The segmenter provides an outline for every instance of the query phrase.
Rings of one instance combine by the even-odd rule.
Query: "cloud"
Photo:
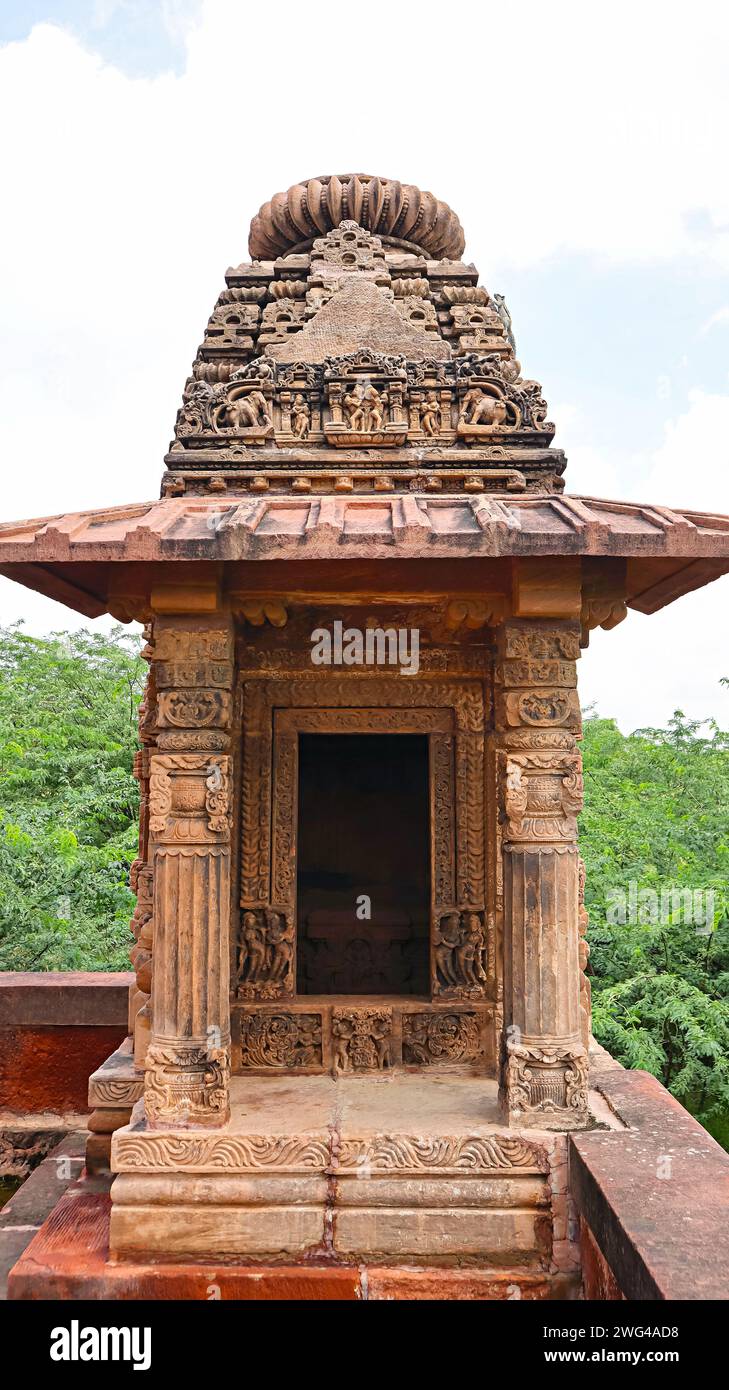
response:
[[[729,395],[695,389],[689,392],[689,408],[675,419],[666,422],[662,445],[642,463],[638,464],[639,483],[634,483],[630,495],[644,501],[656,501],[676,509],[703,510],[729,514]]]
[[[700,331],[702,335],[707,333],[717,326],[725,323],[729,323],[729,305],[725,305],[714,312],[706,321],[702,326]]]
[[[640,725],[663,726],[677,707],[693,718],[715,716],[729,729],[729,694],[718,685],[721,678],[729,675],[729,649],[727,643],[728,577],[722,578],[649,616],[630,612],[624,623],[609,633],[594,632],[579,669],[582,703],[596,702],[600,713],[616,717],[624,731]],[[663,440],[653,454],[632,456],[632,480],[620,494],[629,499],[677,508],[729,513],[729,396],[696,390],[689,392],[689,409],[665,423]],[[570,469],[571,489],[578,490]]]

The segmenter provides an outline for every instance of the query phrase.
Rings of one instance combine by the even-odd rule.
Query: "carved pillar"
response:
[[[548,1128],[578,1128],[587,1123],[587,1056],[582,1036],[580,1004],[579,919],[579,864],[576,816],[582,805],[582,771],[575,735],[581,732],[575,662],[579,655],[579,623],[569,622],[511,620],[498,629],[495,680],[496,708],[495,741],[504,866],[504,932],[505,1030],[501,1076],[501,1095],[510,1123]]]
[[[230,857],[230,742],[233,672],[233,632],[225,618],[156,618],[152,636],[153,667],[157,691],[157,748],[150,758],[149,827],[154,873],[154,968],[152,982],[152,1035],[146,1057],[145,1106],[148,1123],[154,1127],[223,1125],[227,1118],[230,1051],[229,973]]]
[[[156,694],[154,674],[152,669],[148,677],[144,697],[139,710],[139,738],[142,746],[135,755],[133,771],[140,788],[139,842],[138,855],[130,869],[130,884],[138,899],[130,925],[136,942],[129,953],[137,977],[130,991],[130,1026],[133,1036],[135,1065],[139,1068],[143,1066],[149,1041],[151,1025],[151,1009],[150,1004],[152,964],[153,929],[152,919],[153,907],[152,872],[149,843],[149,791],[150,759],[156,736]],[[141,654],[151,661],[152,650],[148,642]],[[151,629],[147,628],[144,635],[149,639]]]

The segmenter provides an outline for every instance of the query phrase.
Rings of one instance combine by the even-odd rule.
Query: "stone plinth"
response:
[[[112,1188],[111,1251],[116,1261],[238,1262],[331,1259],[336,1261],[465,1264],[528,1268],[547,1267],[553,1255],[554,1195],[564,1190],[556,1175],[566,1156],[564,1137],[544,1132],[519,1133],[500,1125],[495,1081],[432,1070],[425,1077],[410,1075],[231,1079],[231,1122],[217,1131],[145,1129],[140,1106],[131,1126],[114,1134],[112,1164],[117,1176]],[[562,1249],[567,1228],[562,1216],[557,1238]],[[560,1254],[560,1269],[570,1263]]]

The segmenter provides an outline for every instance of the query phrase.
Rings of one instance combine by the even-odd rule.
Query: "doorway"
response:
[[[430,886],[428,737],[420,734],[299,734],[299,760],[297,892],[297,993],[312,995],[429,995]]]

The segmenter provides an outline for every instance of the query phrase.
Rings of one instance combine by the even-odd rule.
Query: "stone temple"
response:
[[[576,664],[593,628],[614,628],[631,608],[647,615],[729,571],[729,518],[571,495],[540,383],[523,373],[505,300],[480,284],[455,213],[431,194],[390,179],[353,174],[309,179],[270,199],[250,224],[249,261],[228,270],[185,384],[158,500],[0,526],[0,572],[85,614],[144,623],[149,672],[136,765],[141,804],[128,1043],[91,1077],[90,1172],[110,1165],[109,1268],[206,1263],[509,1269],[519,1288],[533,1278],[570,1279],[576,1269],[564,1171],[570,1130],[616,1149],[631,1123],[605,1098],[610,1059],[591,1043],[587,927],[576,825],[583,798]]]

